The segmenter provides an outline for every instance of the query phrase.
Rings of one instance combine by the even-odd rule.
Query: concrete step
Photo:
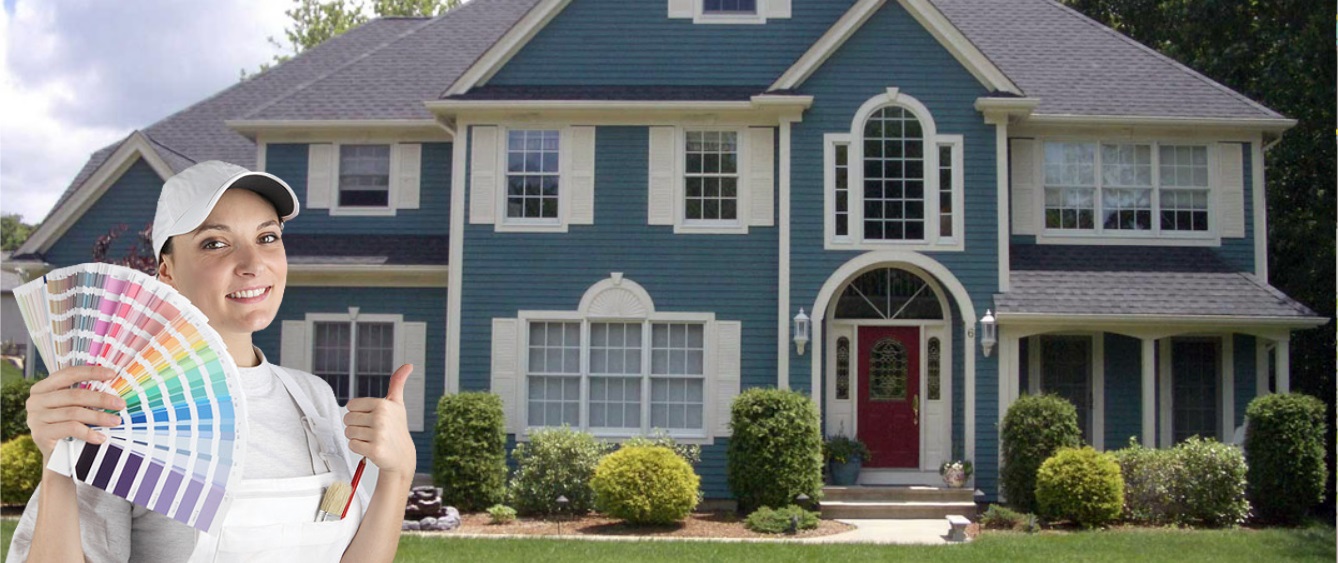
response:
[[[873,502],[896,503],[904,502],[933,503],[949,502],[974,503],[974,491],[970,489],[962,489],[910,486],[852,486],[846,487],[828,486],[823,489],[823,502]]]
[[[890,502],[868,501],[822,501],[821,506],[821,517],[826,519],[940,519],[952,515],[960,515],[970,518],[976,517],[976,506],[974,502],[954,502],[950,501],[934,502]]]

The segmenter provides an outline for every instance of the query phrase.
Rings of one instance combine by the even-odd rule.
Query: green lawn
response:
[[[1215,563],[1281,561],[1335,561],[1335,528],[1316,524],[1302,529],[1203,531],[1153,530],[1105,531],[1041,535],[993,534],[965,545],[941,546],[802,545],[771,543],[677,542],[656,541],[638,542],[524,539],[516,540],[407,536],[402,539],[397,560],[406,562],[451,560],[456,561],[577,562],[582,563],[638,561],[667,562],[765,561],[769,563],[820,561],[913,561],[954,563],[1016,561],[1114,562],[1121,561],[1211,561]],[[0,536],[6,551],[17,520],[0,520]]]

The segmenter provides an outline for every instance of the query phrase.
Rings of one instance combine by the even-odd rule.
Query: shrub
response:
[[[7,504],[26,504],[41,480],[43,468],[41,453],[31,436],[24,434],[0,445],[0,502]]]
[[[807,396],[793,391],[754,388],[741,393],[732,404],[730,425],[732,432],[727,451],[728,482],[742,512],[747,513],[763,506],[788,506],[800,493],[819,500],[822,484],[822,445],[817,408]]]
[[[759,533],[778,534],[785,533],[793,529],[794,531],[812,529],[818,526],[819,518],[817,513],[808,511],[796,505],[788,505],[783,508],[775,509],[768,507],[759,508],[747,517],[744,522],[746,528]]]
[[[1041,464],[1062,447],[1078,447],[1081,443],[1081,431],[1077,423],[1076,408],[1068,401],[1056,395],[1022,396],[1007,411],[1001,429],[1003,467],[1001,474],[1001,486],[1010,506],[1024,512],[1034,512],[1037,508],[1035,492],[1037,471]]]
[[[1309,508],[1323,500],[1327,478],[1325,458],[1326,410],[1324,404],[1316,398],[1300,394],[1275,394],[1256,398],[1247,408],[1245,453],[1248,464],[1248,495],[1257,517],[1266,522],[1296,524],[1302,521]]]
[[[622,447],[637,446],[658,446],[668,448],[689,464],[694,467],[701,462],[701,446],[696,444],[680,444],[665,431],[657,428],[650,436],[640,436],[627,439],[622,443]]]
[[[1182,523],[1211,526],[1232,526],[1243,522],[1249,513],[1250,505],[1246,499],[1246,463],[1242,452],[1239,448],[1209,439],[1202,439],[1196,436],[1178,445],[1172,450],[1180,476],[1172,481],[1175,492],[1174,497],[1180,501],[1179,519]]]
[[[1035,516],[1031,514],[1021,513],[997,504],[992,504],[979,519],[979,523],[982,528],[1000,530],[1024,531],[1031,533],[1039,530]]]
[[[29,429],[26,422],[26,402],[29,396],[30,389],[36,382],[32,380],[14,379],[0,387],[0,442],[6,442],[20,435],[29,434]]]
[[[595,492],[595,508],[606,515],[624,520],[632,524],[667,524],[683,520],[698,503],[700,480],[688,463],[669,448],[657,446],[625,446],[598,462],[591,484]]]
[[[490,393],[470,392],[443,396],[438,403],[434,455],[433,479],[442,489],[443,502],[465,511],[476,511],[504,500],[507,473],[504,416],[500,396]]]
[[[594,507],[594,492],[590,485],[596,465],[607,450],[606,445],[596,440],[591,434],[574,430],[566,426],[559,428],[546,428],[531,433],[529,443],[518,443],[512,454],[518,468],[512,477],[510,492],[512,503],[520,513],[544,515],[559,514],[584,514]],[[567,497],[568,503],[564,509],[556,500],[560,496]]]
[[[866,444],[860,440],[842,435],[838,435],[827,439],[823,443],[823,457],[825,461],[837,463],[846,463],[853,460],[862,461],[870,459],[871,454]]]
[[[1125,484],[1125,500],[1123,516],[1126,520],[1144,524],[1165,524],[1177,521],[1180,510],[1173,486],[1184,473],[1176,457],[1175,451],[1142,447],[1140,443],[1131,437],[1129,447],[1112,453],[1120,468]]]
[[[516,521],[517,513],[515,509],[502,504],[495,504],[486,510],[490,516],[490,523],[496,525],[507,524]]]
[[[1054,520],[1067,520],[1088,528],[1102,526],[1118,518],[1122,512],[1124,487],[1119,467],[1111,455],[1098,452],[1090,447],[1064,448],[1042,464],[1037,474],[1036,497],[1042,516]]]

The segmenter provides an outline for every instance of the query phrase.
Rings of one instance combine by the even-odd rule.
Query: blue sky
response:
[[[42,220],[92,152],[117,141],[236,82],[242,69],[252,71],[279,51],[267,42],[268,36],[281,37],[288,20],[283,12],[293,4],[284,0],[3,0],[0,29],[3,78],[0,82],[0,213],[20,213],[29,224]]]

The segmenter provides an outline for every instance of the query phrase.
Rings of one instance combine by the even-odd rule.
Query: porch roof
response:
[[[448,250],[448,237],[443,235],[319,235],[287,234],[283,238],[289,264],[296,265],[342,265],[413,266],[442,266],[447,264]]]
[[[1318,325],[1325,321],[1308,308],[1250,273],[1235,271],[1209,248],[1018,245],[1011,248],[1010,291],[995,295],[995,306],[1001,322],[1029,317],[1068,317],[1124,319],[1143,317],[1150,319],[1186,318],[1293,323],[1297,325]]]

